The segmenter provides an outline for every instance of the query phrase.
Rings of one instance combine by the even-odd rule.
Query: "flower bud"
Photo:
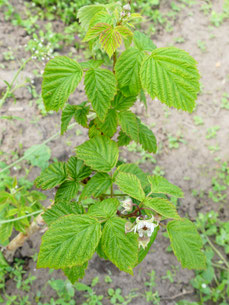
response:
[[[122,212],[122,214],[124,214],[128,212],[131,212],[133,209],[133,204],[131,199],[129,199],[125,200],[122,204],[122,206],[124,209]]]

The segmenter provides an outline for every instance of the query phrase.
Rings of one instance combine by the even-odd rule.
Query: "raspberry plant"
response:
[[[48,62],[43,75],[42,96],[47,111],[63,109],[61,120],[61,134],[65,132],[72,118],[79,124],[88,129],[88,140],[76,148],[76,155],[71,157],[67,162],[54,162],[35,181],[37,187],[45,190],[57,187],[53,206],[44,213],[43,217],[49,228],[43,236],[38,261],[38,267],[45,268],[63,269],[66,276],[73,282],[83,277],[89,261],[95,252],[102,258],[110,261],[123,271],[133,274],[133,269],[144,259],[155,239],[162,221],[166,220],[168,233],[173,251],[184,268],[195,269],[205,269],[205,258],[201,250],[201,239],[194,225],[190,220],[180,217],[170,200],[171,196],[179,198],[183,197],[183,191],[162,177],[145,174],[137,165],[130,163],[122,163],[119,159],[119,149],[132,141],[139,143],[148,153],[156,153],[157,147],[156,139],[153,133],[130,109],[139,97],[146,92],[154,99],[156,97],[168,106],[192,112],[199,89],[199,75],[195,60],[183,50],[173,47],[157,48],[150,38],[138,31],[133,32],[135,19],[141,17],[137,14],[131,14],[129,4],[123,6],[116,4],[85,6],[78,11],[78,18],[86,33],[84,40],[92,50],[99,47],[113,60],[113,64],[105,68],[102,61],[95,58],[88,61],[79,63],[65,56],[58,56]],[[83,78],[87,100],[79,105],[67,104],[68,99]]]

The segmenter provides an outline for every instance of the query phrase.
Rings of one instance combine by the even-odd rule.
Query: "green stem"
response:
[[[0,221],[0,225],[3,224],[17,221],[18,220],[30,217],[31,216],[39,214],[42,212],[43,212],[43,210],[39,210],[35,212],[33,212],[31,213],[23,216],[12,219],[4,220]]]
[[[110,195],[112,194],[102,194],[102,195],[107,197],[113,197],[117,196],[120,197],[118,196],[123,197],[127,196],[127,194],[114,194],[113,192],[112,196]]]
[[[3,169],[0,172],[1,173],[2,173],[16,165],[22,161],[35,152],[40,148],[38,147],[39,148],[35,148],[35,149],[30,151],[30,153],[26,155],[26,158],[24,154],[21,158],[20,158],[14,162],[7,166]],[[61,134],[60,133],[59,131],[53,135],[49,138],[40,144],[40,145],[44,145],[48,143]],[[76,125],[78,124],[76,123],[72,123],[74,124],[69,125],[68,129],[66,130],[68,130],[72,128]]]
[[[213,266],[220,269],[227,271],[229,271],[228,269],[220,265],[213,263],[211,263],[212,265]]]

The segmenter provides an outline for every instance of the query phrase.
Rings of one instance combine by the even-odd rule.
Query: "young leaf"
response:
[[[47,111],[52,110],[58,111],[59,109],[63,107],[65,103],[69,98],[70,94],[74,92],[83,75],[83,72],[79,64],[75,61],[67,57],[63,56],[58,56],[49,61],[46,66],[44,72],[43,76],[42,89],[42,97]]]
[[[118,146],[124,146],[128,145],[131,141],[131,138],[129,137],[121,130],[118,137]]]
[[[95,15],[102,11],[106,11],[106,7],[103,5],[89,5],[81,7],[78,11],[77,16],[80,22],[82,27],[85,29],[87,29],[90,24],[91,20],[93,19]]]
[[[78,159],[75,157],[70,157],[67,163],[67,172],[70,177],[76,181],[80,182],[81,181],[90,176],[91,172],[91,169],[88,167],[84,165],[83,161]]]
[[[102,131],[103,134],[109,137],[113,137],[117,129],[118,123],[117,114],[115,109],[109,109],[105,119],[104,122],[102,122],[98,120],[96,120],[96,124],[98,128]]]
[[[133,274],[133,269],[136,264],[137,260],[138,248],[137,234],[131,233],[125,233],[125,226],[126,220],[116,217],[111,217],[106,223],[103,230],[102,234],[101,243],[102,249],[107,257],[121,270],[131,274]]]
[[[143,149],[151,153],[151,152],[156,153],[157,149],[157,145],[156,138],[152,131],[137,118],[138,125],[139,131],[139,143],[142,145]]]
[[[100,67],[104,62],[103,60],[98,60],[93,59],[89,60],[85,62],[80,62],[80,64],[83,69],[87,69],[96,68]]]
[[[179,261],[180,261],[183,268],[194,269],[204,269],[206,266],[206,261],[204,253],[201,251],[202,245],[202,240],[196,229],[195,225],[189,220],[184,218],[185,219],[170,221],[167,225],[167,229],[171,243],[174,253]]]
[[[98,38],[100,33],[101,33],[107,29],[109,29],[111,26],[109,24],[105,23],[98,23],[96,24],[92,27],[90,27],[86,34],[85,38],[82,40],[85,42],[87,42],[93,39]]]
[[[117,175],[121,172],[128,173],[136,175],[139,180],[141,181],[141,186],[142,184],[143,188],[148,185],[147,175],[135,164],[133,163],[126,163],[128,164],[123,164],[119,166],[116,170],[113,175],[114,180],[115,179]]]
[[[63,110],[62,112],[61,121],[61,134],[63,135],[67,130],[69,124],[74,115],[76,110],[76,106],[74,105],[67,104]]]
[[[44,214],[42,214],[42,217],[47,224],[50,225],[59,218],[70,214],[81,214],[82,212],[82,211],[79,205],[75,202],[68,202],[65,200],[66,201],[56,202],[53,206],[52,204],[51,208],[46,210]]]
[[[115,66],[116,75],[118,82],[119,87],[125,96],[137,96],[141,89],[140,73],[140,69],[143,59],[145,55],[144,52],[137,50],[139,49],[133,48],[129,48],[120,55],[122,56],[119,57]]]
[[[130,111],[123,111],[119,113],[118,114],[118,119],[121,126],[122,131],[128,136],[132,139],[137,142],[139,141],[139,131],[137,119],[135,115],[135,114]]]
[[[123,192],[136,199],[140,201],[143,201],[145,197],[145,194],[142,188],[140,180],[138,179],[136,175],[122,172],[119,172],[115,180],[115,182]]]
[[[78,192],[79,188],[79,183],[75,181],[70,180],[66,180],[60,185],[56,193],[55,197],[55,201],[67,200],[68,201],[74,198]]]
[[[136,96],[132,96],[126,97],[120,92],[117,93],[119,94],[117,94],[112,102],[112,105],[116,110],[121,111],[127,110],[134,105],[134,104],[136,100]]]
[[[153,175],[155,176],[148,176],[148,180],[151,185],[151,189],[152,193],[159,193],[166,194],[179,198],[185,197],[181,189],[175,185],[171,184],[168,180],[161,176]]]
[[[96,217],[103,218],[107,219],[116,215],[118,206],[120,205],[120,202],[115,198],[109,198],[90,206],[89,210],[88,211],[88,215],[90,215]]]
[[[92,169],[103,172],[109,172],[116,164],[118,159],[119,153],[117,144],[115,142],[104,136],[97,136],[85,142],[76,148],[77,157],[82,160],[83,160],[85,164],[91,167]]]
[[[135,31],[134,34],[134,38],[133,36],[134,43],[136,47],[137,48],[141,51],[152,51],[157,48],[156,46],[150,38],[144,34],[138,31]]]
[[[101,224],[95,219],[86,215],[70,215],[68,216],[62,217],[52,224],[47,232],[43,236],[37,264],[38,268],[45,268],[47,267],[56,269],[70,267],[77,265],[81,265],[88,261],[92,257],[99,242],[101,234]]]
[[[66,164],[62,162],[56,162],[52,164],[51,163],[48,168],[43,171],[42,172],[40,176],[39,176],[35,179],[35,183],[37,188],[41,188],[45,190],[48,189],[50,189],[64,182],[67,177],[66,166]]]
[[[147,91],[153,99],[156,97],[163,103],[164,103],[170,107],[173,107],[187,111],[192,112],[195,106],[195,101],[197,97],[197,93],[199,92],[199,80],[200,76],[196,67],[196,62],[189,54],[182,50],[174,47],[167,47],[165,48],[160,48],[156,49],[143,61],[140,72],[142,85]]]
[[[176,209],[176,207],[169,201],[165,199],[161,198],[153,198],[147,197],[149,198],[145,198],[144,202],[144,206],[151,208],[159,214],[167,218],[178,219],[180,219],[180,217],[177,212]]]
[[[84,81],[86,93],[90,102],[91,102],[93,108],[96,112],[100,120],[104,120],[111,103],[111,101],[114,97],[116,93],[116,85],[117,87],[116,79],[114,75],[111,71],[99,68],[95,69],[91,69],[86,72]]]
[[[73,284],[80,279],[84,279],[83,278],[85,274],[85,270],[86,270],[88,266],[88,262],[87,262],[80,266],[79,265],[71,267],[70,267],[63,269],[64,274],[65,274],[72,284]]]
[[[84,188],[81,194],[79,199],[81,200],[90,197],[98,197],[102,194],[106,192],[109,187],[111,186],[112,182],[111,177],[106,173],[96,173],[87,183]]]

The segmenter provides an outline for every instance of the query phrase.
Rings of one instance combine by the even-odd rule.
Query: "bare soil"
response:
[[[147,162],[141,167],[150,173],[158,165],[165,171],[165,176],[172,182],[178,185],[184,190],[185,196],[179,204],[179,211],[182,216],[187,215],[194,220],[199,212],[205,212],[212,209],[219,210],[220,206],[208,199],[208,192],[212,184],[212,177],[220,163],[214,160],[216,156],[227,162],[229,153],[229,111],[220,107],[223,93],[229,93],[229,22],[225,21],[220,27],[212,27],[208,17],[200,11],[201,1],[196,1],[195,5],[182,11],[174,25],[174,32],[168,33],[163,30],[153,37],[155,44],[159,47],[173,45],[188,51],[197,61],[199,70],[201,75],[202,91],[198,97],[196,110],[191,114],[167,108],[156,100],[152,101],[148,98],[148,109],[147,114],[141,102],[137,103],[133,110],[148,125],[156,124],[153,129],[161,148],[159,153],[155,155],[156,164]],[[107,288],[121,288],[124,296],[137,287],[142,294],[145,290],[144,282],[149,279],[149,273],[154,269],[156,273],[156,281],[162,305],[168,304],[173,305],[180,299],[197,300],[195,292],[189,282],[195,272],[184,269],[178,268],[173,283],[162,278],[172,266],[180,266],[173,254],[166,252],[169,242],[160,232],[150,252],[144,261],[136,268],[134,277],[121,272],[109,262],[103,261],[96,256],[92,259],[83,282],[88,284],[95,276],[99,276],[100,280],[96,287],[97,293],[107,295]],[[1,149],[11,162],[10,152],[17,151],[21,156],[24,150],[35,144],[41,143],[59,130],[61,113],[52,113],[42,117],[27,88],[16,90],[16,102],[10,98],[0,110],[0,115],[11,115],[23,118],[23,120],[0,120],[1,140]],[[10,47],[16,55],[16,59],[28,57],[23,47],[28,40],[28,36],[22,28],[14,27],[11,23],[4,20],[4,15],[0,11],[0,63],[5,64],[5,69],[0,69],[0,79],[11,78],[19,66],[18,61],[4,61],[3,53]],[[33,284],[31,294],[41,289],[50,278],[64,278],[60,271],[55,271],[50,275],[47,269],[36,269],[36,265],[30,257],[38,252],[42,233],[37,233],[16,253],[16,257],[22,257],[27,258],[27,270],[38,278]],[[52,157],[61,160],[65,160],[74,153],[74,147],[86,140],[86,131],[77,125],[82,134],[76,136],[76,129],[70,131],[49,143],[52,153]],[[168,140],[169,134],[175,136],[181,133],[186,143],[181,143],[177,149],[170,149]],[[69,100],[76,105],[80,103],[85,99],[82,83]],[[32,73],[35,64],[29,64],[24,71],[34,78],[36,89],[40,91],[41,80],[34,77]],[[208,128],[216,125],[220,127],[216,138],[207,140],[206,136]],[[123,156],[129,161],[135,161],[138,157],[137,153],[131,153],[124,149]],[[11,278],[7,283],[7,294],[15,294],[15,283]],[[228,219],[229,213],[229,207],[226,205],[220,209],[222,220]],[[147,304],[143,296],[133,300],[130,304]],[[205,124],[198,126],[194,124],[194,116],[200,116]],[[204,192],[203,198],[192,196],[192,189]],[[197,45],[198,40],[206,42],[206,50],[204,53]],[[221,11],[223,0],[214,1],[216,11]],[[49,301],[51,296],[55,296],[54,290],[46,290],[47,294],[44,300]],[[104,283],[104,277],[110,273],[113,280],[111,284]],[[21,169],[12,169],[12,175],[20,175],[23,171],[24,162]],[[39,173],[40,169],[33,169],[29,178],[34,179]],[[82,293],[78,292],[76,296],[77,304],[82,304]],[[219,145],[219,150],[213,154],[208,147]],[[182,36],[185,40],[182,44],[175,43],[175,38]],[[173,298],[186,290],[190,293],[181,297]],[[109,300],[104,297],[103,304],[110,304]],[[74,55],[81,56],[75,50]],[[23,149],[19,148],[19,144],[23,144]],[[39,63],[41,70],[45,67]],[[48,193],[51,199],[52,194]]]

